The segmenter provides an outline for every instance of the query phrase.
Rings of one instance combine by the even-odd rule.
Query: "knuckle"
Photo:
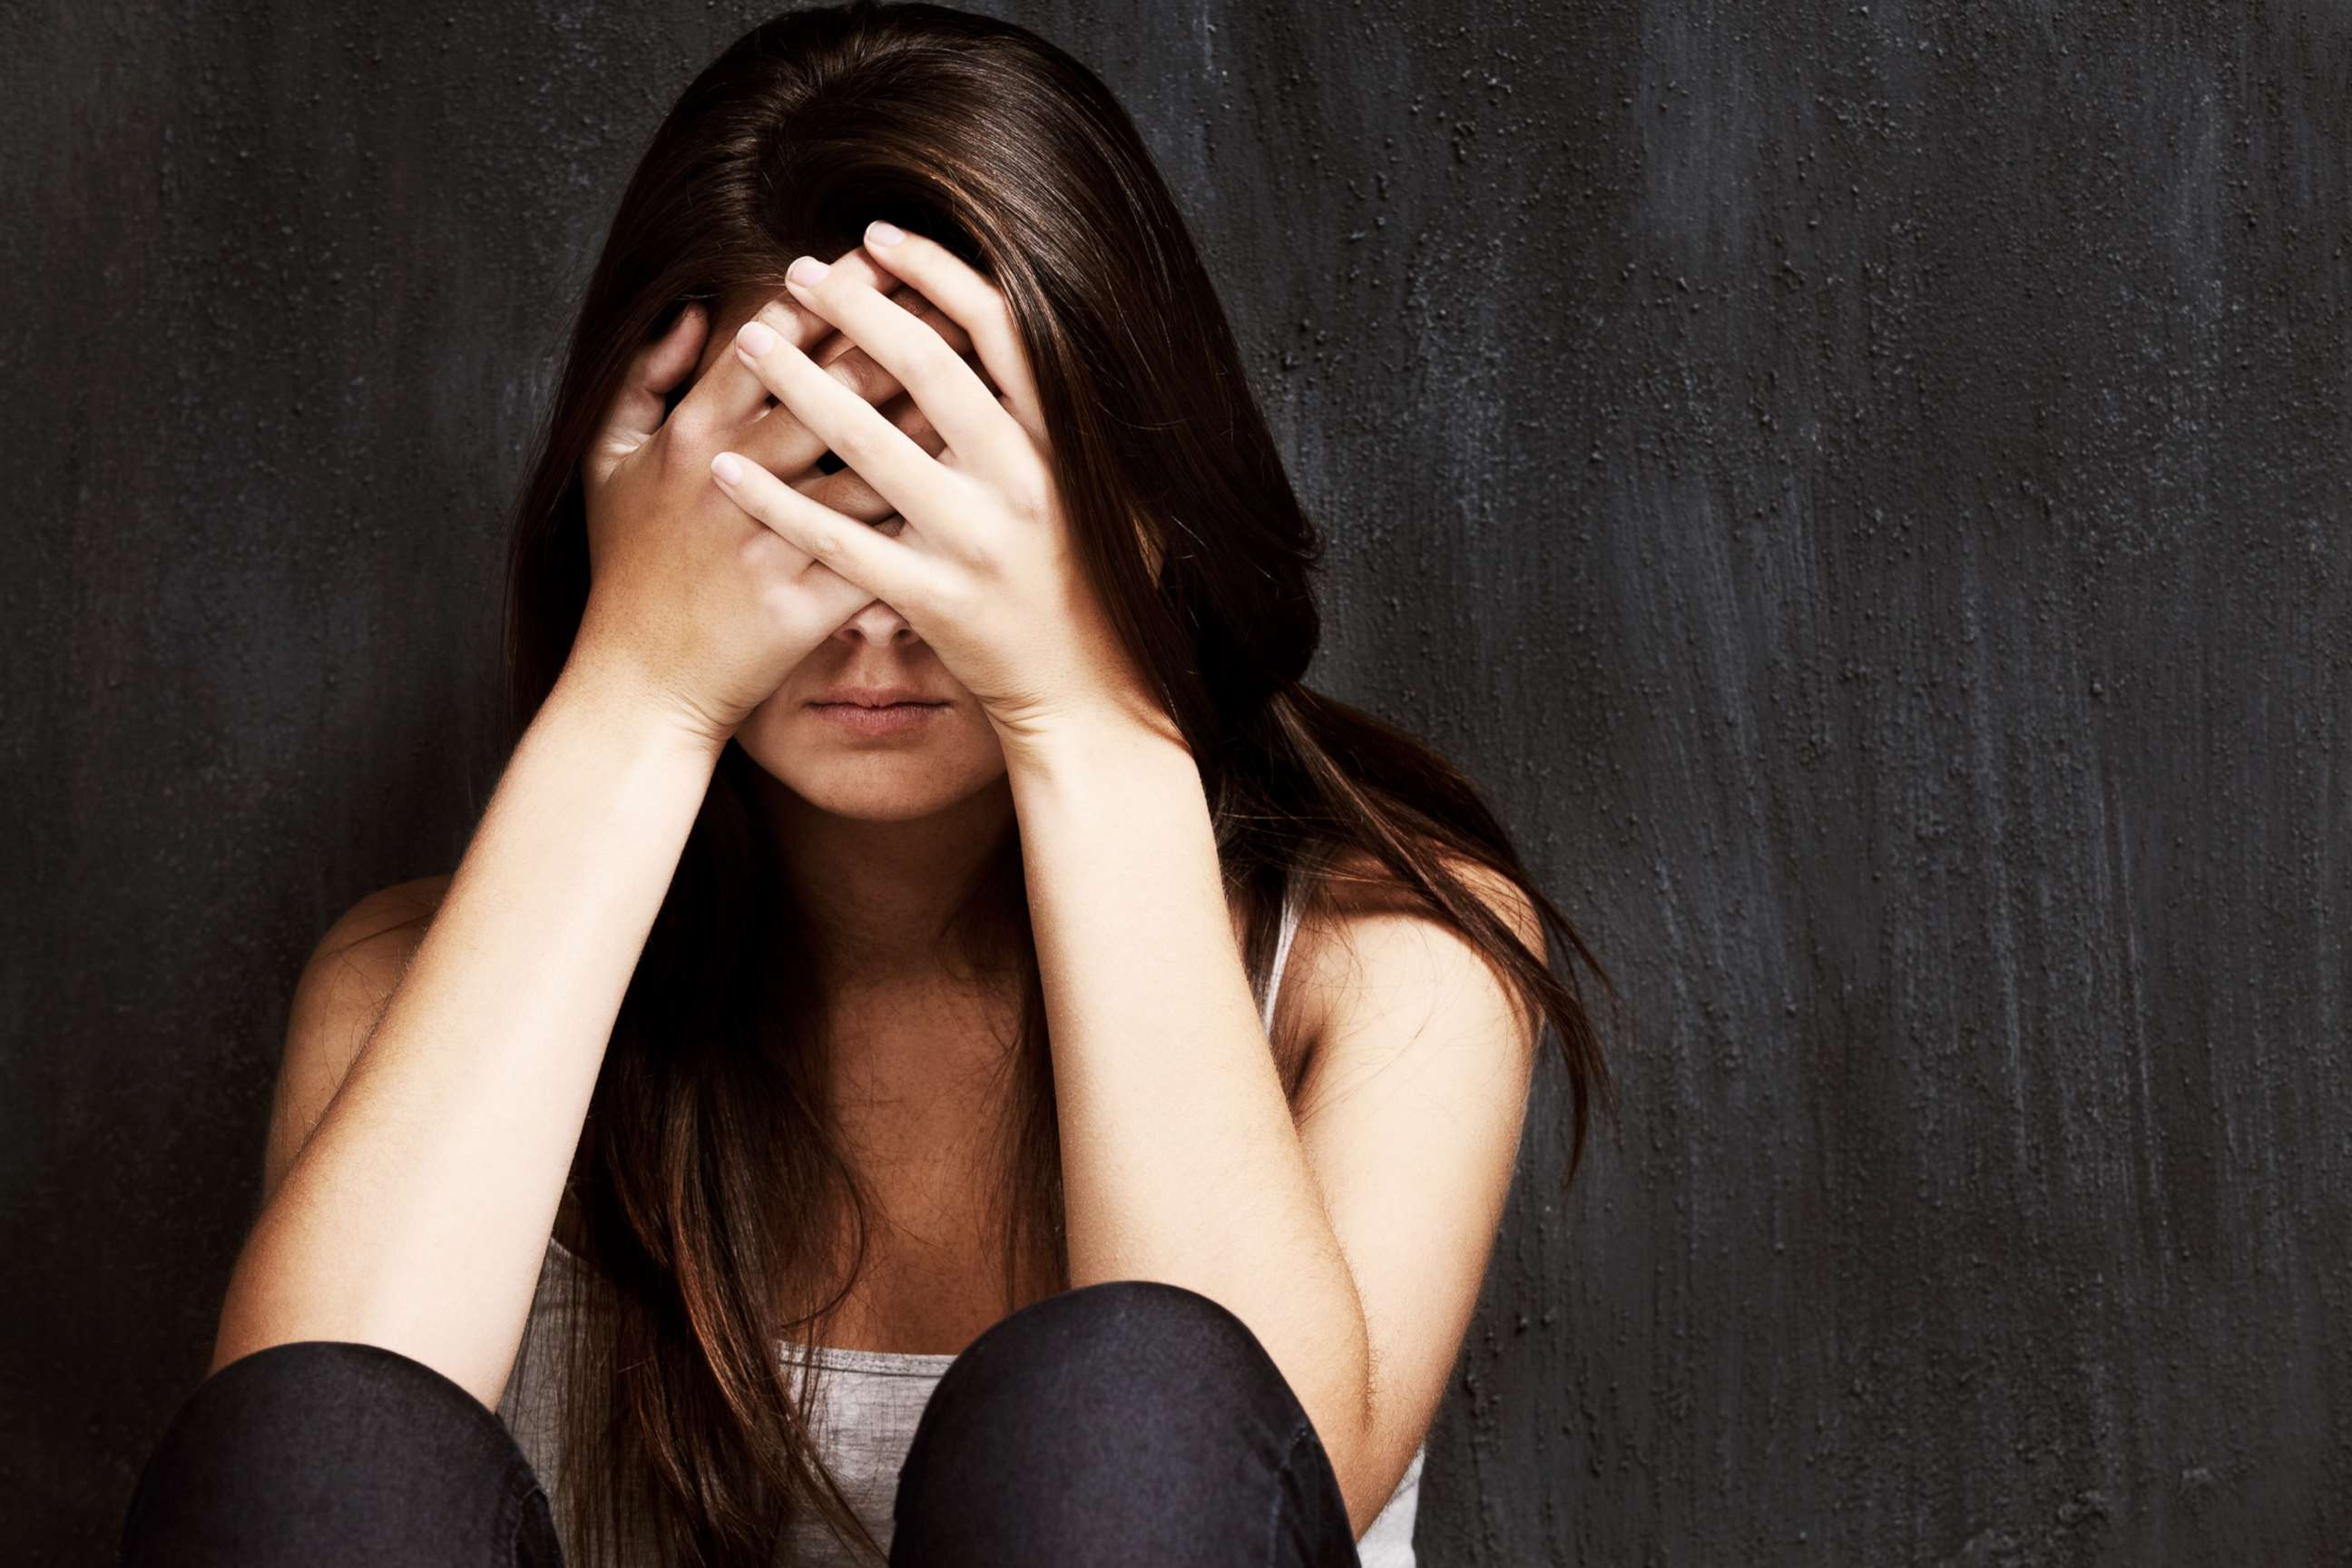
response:
[[[1015,464],[1003,481],[1004,493],[1009,503],[1024,516],[1035,516],[1043,513],[1048,508],[1051,493],[1050,481],[1042,465],[1032,460]]]
[[[681,403],[669,416],[663,427],[672,444],[673,451],[690,453],[698,448],[709,433],[708,416],[698,402],[690,400]]]
[[[861,468],[871,467],[880,456],[879,446],[870,427],[862,420],[844,420],[838,429],[826,433],[829,447],[848,467]]]
[[[936,621],[970,621],[974,606],[974,580],[966,574],[925,574],[909,587],[899,592],[898,607]]]
[[[799,596],[793,583],[779,572],[763,584],[758,600],[759,612],[770,626],[781,628],[791,625],[795,618]]]
[[[994,539],[983,533],[975,533],[966,540],[961,554],[967,572],[967,581],[992,580],[1002,575],[1005,563],[1003,551]],[[968,590],[961,583],[957,592],[959,598]]]
[[[960,360],[951,348],[935,333],[924,333],[907,356],[908,383],[910,386],[919,385],[928,388],[943,384]]]

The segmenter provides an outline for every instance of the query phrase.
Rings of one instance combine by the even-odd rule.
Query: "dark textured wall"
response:
[[[1563,1205],[1549,1078],[1485,1302],[1432,1444],[1419,1544],[1430,1564],[2336,1563],[2352,1529],[2352,1170],[2346,1040],[2352,779],[2346,552],[2352,13],[2339,4],[1525,3],[1469,8],[1415,4],[1020,7],[1123,93],[1196,222],[1303,489],[1334,537],[1319,684],[1423,728],[1482,779],[1630,994],[1617,1035],[1628,1116]],[[669,96],[757,7],[391,6],[220,4],[23,11],[0,58],[0,275],[11,502],[0,551],[7,771],[0,1077],[0,1515],[19,1561],[101,1563],[145,1447],[198,1374],[249,1205],[289,985],[324,923],[366,889],[451,865],[490,782],[500,532],[562,321],[626,171]]]

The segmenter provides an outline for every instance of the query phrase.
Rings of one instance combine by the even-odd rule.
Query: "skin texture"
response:
[[[1210,815],[1193,759],[1108,637],[1100,608],[1077,570],[1046,467],[1033,388],[1001,296],[949,253],[919,237],[882,240],[869,231],[866,251],[962,324],[1003,395],[855,269],[793,266],[793,298],[840,329],[908,388],[947,441],[947,458],[923,452],[793,348],[789,333],[739,332],[739,350],[782,406],[821,435],[908,520],[895,539],[856,527],[748,463],[720,479],[749,512],[846,579],[887,598],[972,693],[1002,741],[1017,814],[1054,1047],[1073,1284],[1130,1277],[1172,1280],[1220,1300],[1251,1327],[1298,1394],[1328,1452],[1360,1532],[1385,1500],[1430,1419],[1471,1310],[1514,1162],[1535,1040],[1498,985],[1455,940],[1427,935],[1423,922],[1365,919],[1349,947],[1368,975],[1318,1020],[1328,1047],[1307,1086],[1307,1112],[1293,1123],[1235,944]],[[1497,889],[1494,897],[1537,946],[1531,921]],[[1328,950],[1310,961],[1311,983],[1328,984]]]
[[[772,804],[805,828],[815,813],[873,822],[910,823],[955,808],[1003,778],[1005,764],[994,733],[969,690],[891,606],[877,596],[859,607],[744,720],[734,738],[782,787]],[[861,743],[809,710],[811,697],[842,686],[908,687],[949,701],[949,710],[927,725],[920,745]],[[879,407],[927,452],[939,453],[944,445],[919,406],[902,394],[886,400],[874,395],[898,381],[838,333],[813,357],[838,375],[845,362],[856,363],[849,387]],[[854,468],[844,468],[830,486],[807,485],[808,491],[895,536],[906,525],[894,508],[864,484]],[[738,294],[715,313],[692,376],[697,381],[733,357],[735,331],[770,302],[764,295]],[[905,304],[961,353],[971,346],[961,328],[907,289]],[[838,260],[886,289],[895,283],[861,248]],[[954,825],[967,832],[982,827],[967,809]],[[995,810],[1010,811],[1009,798],[999,798]],[[844,493],[861,505],[844,506]]]
[[[950,1001],[919,941],[1007,810],[1017,813],[1055,1058],[1074,1285],[1132,1277],[1181,1283],[1223,1303],[1255,1332],[1316,1424],[1360,1533],[1388,1498],[1434,1412],[1474,1306],[1514,1165],[1535,1046],[1528,1021],[1465,943],[1367,899],[1301,926],[1276,1024],[1321,1042],[1293,1119],[1244,967],[1198,768],[1108,635],[1046,477],[1034,393],[996,291],[938,246],[913,237],[867,247],[751,313],[773,337],[681,327],[644,353],[590,477],[591,599],[571,661],[515,753],[446,887],[391,889],[350,912],[322,943],[297,994],[272,1133],[268,1201],[233,1274],[213,1364],[295,1338],[358,1339],[415,1356],[495,1405],[510,1369],[598,1065],[625,986],[726,738],[737,733],[772,778],[777,865],[845,938],[851,1005],[876,1026],[844,1030],[845,1075],[871,1108],[851,1131],[891,1153],[951,1148],[975,1109],[959,1088],[993,1047],[971,1007]],[[992,1315],[952,1263],[919,1255],[867,1308],[866,1332],[961,1345]],[[804,697],[840,681],[911,685],[951,700],[937,727],[887,740],[848,734],[807,713]],[[935,441],[808,357],[836,328],[914,395]],[[912,284],[964,332],[973,357],[879,291],[889,277]],[[913,1160],[908,1213],[954,1186],[950,1161]],[[1486,886],[1488,900],[1538,950],[1543,936],[1515,891]],[[386,930],[391,914],[430,908],[422,939]],[[841,455],[856,479],[806,472],[822,447]],[[893,533],[866,527],[883,500],[905,521]],[[712,467],[729,450],[747,459],[731,483]]]

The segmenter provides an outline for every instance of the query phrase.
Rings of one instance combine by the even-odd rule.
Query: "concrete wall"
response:
[[[1615,1037],[1628,1112],[1562,1205],[1549,1078],[1483,1308],[1432,1441],[1419,1542],[1426,1563],[2209,1563],[2333,1560],[2352,1525],[2346,1006],[2352,742],[2347,634],[2352,12],[2336,3],[1375,4],[1019,6],[1013,13],[1091,60],[1133,108],[1197,224],[1304,491],[1335,536],[1318,684],[1422,728],[1478,775],[1631,994]],[[451,865],[498,770],[492,720],[501,533],[561,321],[630,163],[668,98],[759,7],[240,4],[36,9],[0,52],[0,329],[13,500],[0,541],[7,900],[0,905],[0,1516],[30,1563],[104,1563],[145,1448],[196,1377],[249,1208],[289,986],[323,925],[366,889]]]

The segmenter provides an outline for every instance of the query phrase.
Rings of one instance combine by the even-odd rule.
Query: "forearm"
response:
[[[621,1000],[709,784],[719,749],[569,670],[519,743],[433,921],[376,1027],[247,1240],[228,1288],[213,1364],[282,1342],[333,1338],[381,1344],[436,1368],[490,1404],[499,1396],[520,1340],[564,1180]]]
[[[1234,937],[1207,804],[1193,758],[1174,742],[1127,730],[1058,748],[1024,749],[1010,768],[1049,1021],[1061,1132],[1072,1284],[1135,1277],[1181,1284],[1223,1303],[1256,1333],[1335,1453],[1363,1426],[1367,1364],[1363,1320],[1352,1280],[1307,1166]]]

